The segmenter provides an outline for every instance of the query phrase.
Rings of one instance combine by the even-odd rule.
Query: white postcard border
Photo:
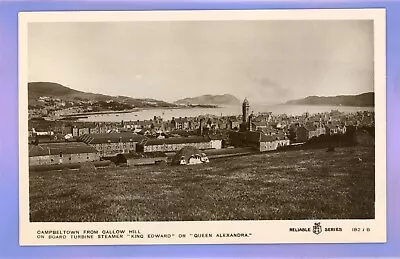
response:
[[[88,11],[80,12],[27,12],[19,13],[19,155],[19,201],[20,245],[120,245],[143,244],[228,244],[251,243],[379,243],[386,242],[386,22],[385,9],[315,9],[311,10],[246,10],[224,11]],[[27,77],[28,73],[27,62],[27,24],[35,22],[67,22],[173,21],[241,20],[374,20],[374,25],[375,121],[375,151],[376,155],[375,168],[375,194],[376,198],[375,219],[371,220],[271,220],[249,221],[208,221],[174,222],[101,222],[79,223],[37,223],[29,222],[29,177],[28,154],[28,108]],[[49,239],[49,235],[43,235],[44,231],[77,231],[97,230],[101,235],[103,230],[109,232],[119,230],[125,230],[124,237],[120,239]],[[324,232],[317,235],[311,232],[289,232],[289,228],[312,228],[317,221],[324,228],[342,228],[342,232]],[[223,233],[242,233],[243,237],[226,237]],[[132,238],[138,231],[147,236],[143,239]],[[194,237],[198,234],[213,234],[212,238]],[[171,235],[165,238],[151,238],[147,235]],[[220,237],[216,237],[219,232]]]

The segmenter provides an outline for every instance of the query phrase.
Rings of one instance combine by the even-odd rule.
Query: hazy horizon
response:
[[[354,21],[203,21],[159,22],[33,23],[28,25],[28,82],[54,82],[76,90],[115,96],[121,95],[136,98],[149,98],[170,102],[202,95],[216,95],[231,94],[240,100],[247,97],[251,103],[264,104],[280,103],[309,96],[355,95],[374,91],[373,50],[373,21]]]
[[[294,101],[292,100],[302,99],[308,97],[328,97],[345,96],[349,96],[347,95],[337,94],[339,95],[311,95],[302,97],[295,99],[285,100],[281,102],[277,102],[275,103],[271,102],[266,104],[275,104],[284,103],[288,101]],[[211,94],[201,94],[203,95],[191,96],[183,97],[183,98],[172,101],[171,102],[171,103],[177,101],[188,98],[193,98],[208,95],[210,95]],[[243,101],[245,97],[246,98],[248,99],[246,96],[241,99],[238,97],[228,93],[224,93],[226,94],[215,94],[218,95],[230,95],[236,98],[240,101]],[[57,82],[37,81],[33,81],[31,82],[28,83],[57,83]],[[362,92],[354,94],[352,95],[359,95],[367,93],[374,92],[375,91],[369,91],[365,92]],[[87,93],[100,94],[107,95],[107,94],[95,92],[85,92]],[[256,101],[254,104],[264,104],[266,103],[261,103]],[[118,97],[118,95],[108,95],[114,97]],[[64,86],[71,89],[75,90],[77,90],[70,87],[66,86]],[[164,101],[166,100],[159,99],[157,100]],[[150,99],[155,99],[153,98],[147,98]],[[131,96],[125,96],[127,97],[131,97]],[[216,96],[214,95],[212,95],[212,96]],[[136,98],[134,97],[132,97],[132,98]],[[140,98],[143,99],[145,98]]]

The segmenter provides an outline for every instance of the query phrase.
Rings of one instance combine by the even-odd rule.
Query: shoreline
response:
[[[128,110],[112,111],[108,111],[90,112],[86,112],[72,114],[62,116],[66,118],[70,117],[73,117],[89,115],[96,115],[113,114],[130,113],[140,111],[140,109],[132,109],[134,110]]]
[[[121,119],[132,120],[149,120],[153,119],[154,115],[160,116],[164,119],[172,117],[188,116],[193,117],[206,114],[218,116],[237,116],[241,114],[237,106],[231,111],[230,106],[222,107],[199,107],[181,106],[179,107],[156,107],[138,108],[120,111],[107,111],[78,113],[67,115],[61,117],[47,118],[54,120],[71,120],[91,122],[101,121],[106,122],[120,121]],[[256,108],[256,112],[261,113],[270,112],[275,115],[292,114],[298,116],[307,111],[311,114],[317,114],[336,110],[348,113],[354,113],[358,111],[370,111],[374,112],[374,107],[337,106],[307,105],[297,105],[280,104],[269,107],[260,106],[261,110]],[[288,107],[293,107],[295,108],[281,110],[281,108]],[[301,107],[308,107],[308,109],[304,109]],[[233,115],[233,110],[236,111]]]
[[[219,106],[183,106],[181,107],[155,107],[137,108],[129,110],[111,111],[88,112],[77,113],[63,116],[65,118],[72,118],[81,116],[92,115],[100,115],[117,114],[132,113],[141,111],[146,110],[166,109],[189,109],[202,108],[211,109],[222,108]]]

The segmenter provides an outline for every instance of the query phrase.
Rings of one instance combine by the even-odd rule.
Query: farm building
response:
[[[210,136],[211,146],[212,149],[221,149],[222,147],[222,137],[220,136]]]
[[[168,158],[166,154],[161,152],[152,152],[150,153],[131,153],[119,154],[114,157],[108,157],[107,159],[115,164],[120,166],[122,165],[129,166],[146,165],[163,164],[167,164],[168,160]]]
[[[161,164],[165,164],[168,162],[168,158],[166,154],[162,152],[151,152],[149,153],[138,153],[124,154],[125,157],[127,161],[127,165],[129,166],[140,165],[146,165]]]
[[[209,162],[209,160],[205,153],[203,153],[197,148],[193,146],[185,146],[180,150],[176,153],[172,160],[172,164],[175,165],[188,165],[205,163]]]
[[[63,142],[59,143],[49,143],[34,145],[29,145],[29,166],[44,165],[50,165],[69,164],[99,161],[100,159],[99,155],[96,149],[84,143],[78,142]]]
[[[99,152],[100,156],[105,157],[110,157],[119,154],[134,152],[136,151],[136,145],[146,139],[144,136],[132,133],[133,132],[124,132],[120,133],[114,133],[92,134],[86,134],[78,138],[80,142],[81,141],[94,147]]]

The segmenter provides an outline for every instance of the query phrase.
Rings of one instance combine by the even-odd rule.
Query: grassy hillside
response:
[[[352,106],[363,107],[374,106],[374,92],[369,92],[358,95],[343,95],[331,97],[310,96],[303,99],[288,101],[287,104],[308,105],[329,105],[340,106],[338,105],[347,106]]]
[[[290,151],[279,153],[266,153],[248,156],[211,160],[209,164],[186,166],[151,166],[74,171],[66,170],[59,172],[30,172],[30,219],[35,222],[52,221],[98,222],[113,221],[140,221],[243,220],[276,219],[280,220],[301,219],[374,219],[374,163],[374,147],[347,147],[338,149],[331,153],[323,149],[300,151]]]
[[[37,105],[39,97],[44,96],[52,97],[61,99],[67,101],[81,100],[98,101],[103,101],[112,100],[116,102],[133,105],[136,107],[175,107],[176,105],[159,100],[134,98],[123,96],[112,96],[101,94],[91,93],[79,91],[70,88],[57,83],[49,82],[28,82],[28,87],[29,105]]]

